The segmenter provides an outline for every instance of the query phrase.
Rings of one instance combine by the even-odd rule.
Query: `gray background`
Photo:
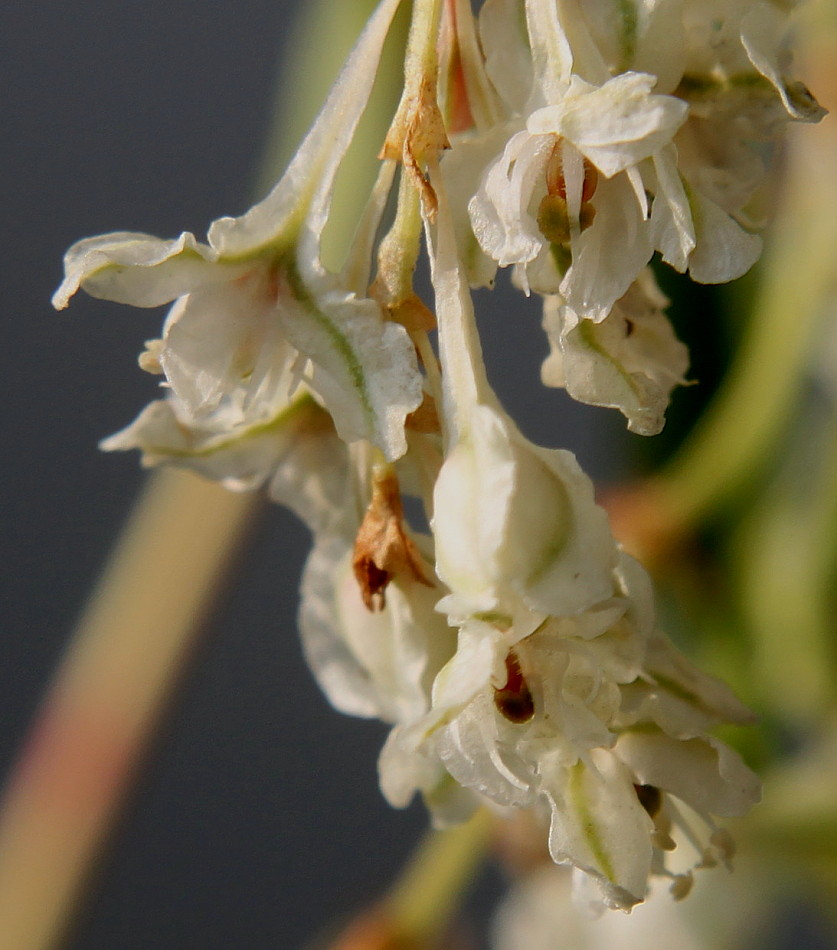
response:
[[[65,248],[80,236],[127,228],[170,237],[188,228],[201,237],[212,218],[245,210],[273,102],[278,63],[295,3],[266,0],[226,3],[32,0],[0,11],[0,89],[3,331],[2,360],[2,634],[0,644],[0,761],[7,770],[84,600],[142,479],[135,455],[101,456],[96,441],[126,424],[155,393],[155,382],[135,367],[142,341],[158,334],[162,313],[132,310],[78,296],[70,310],[57,315],[49,306]],[[221,612],[209,628],[74,929],[72,950],[171,950],[188,947],[261,949],[298,947],[331,922],[374,897],[386,885],[424,825],[423,811],[392,812],[376,787],[375,759],[385,731],[380,725],[347,719],[329,709],[302,663],[295,631],[295,590],[308,543],[304,530],[285,512],[273,509],[263,519]],[[561,394],[541,391],[536,371],[545,350],[535,307],[500,289],[485,322],[487,349],[498,389],[531,436],[552,444],[572,444],[595,475],[607,471],[599,444],[625,436],[616,415],[570,407]]]

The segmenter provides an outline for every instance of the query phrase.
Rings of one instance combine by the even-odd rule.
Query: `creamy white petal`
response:
[[[479,12],[479,29],[481,44],[484,52],[486,72],[495,88],[512,111],[518,113],[524,112],[532,92],[533,73],[524,6],[517,0],[485,0]]]
[[[337,532],[317,536],[303,576],[299,622],[305,656],[322,689],[336,708],[355,715],[376,716],[390,722],[414,721],[428,709],[431,681],[452,652],[455,640],[443,618],[433,610],[440,591],[405,578],[394,578],[387,587],[385,607],[372,612],[364,605],[352,567],[353,539]]]
[[[641,0],[622,0],[616,5],[613,0],[585,0],[580,6],[585,20],[612,74],[622,73],[631,70],[653,74],[659,79],[655,88],[662,93],[673,92],[679,81],[684,67],[682,8],[682,0],[656,0],[652,3]]]
[[[178,402],[175,397],[151,402],[128,427],[102,441],[101,448],[107,451],[140,449],[144,466],[169,465],[190,469],[235,491],[256,489],[267,483],[270,497],[288,507],[315,532],[334,525],[345,517],[345,503],[348,480],[345,444],[335,434],[330,417],[307,393],[300,391],[273,419],[245,422],[232,428],[211,418],[206,426],[196,425],[183,410],[178,415]]]
[[[657,79],[651,75],[629,72],[609,80],[598,88],[574,77],[567,93],[557,102],[534,112],[527,121],[527,128],[532,135],[551,133],[559,135],[569,141],[606,176],[610,177],[651,156],[669,141],[686,117],[688,106],[675,97],[650,94]]]
[[[786,71],[790,64],[790,53],[787,42],[788,20],[787,12],[763,0],[754,4],[741,19],[741,42],[752,64],[775,87],[789,116],[793,119],[809,122],[818,122],[826,113],[802,83],[790,80],[786,76]]]
[[[469,203],[468,208],[474,233],[483,251],[502,266],[514,263],[524,263],[535,259],[545,242],[529,209],[536,183],[542,176],[554,144],[552,136],[531,136],[527,131],[521,131],[510,138],[502,154],[487,170],[479,189]]]
[[[199,290],[179,299],[166,320],[159,360],[169,385],[185,409],[197,420],[205,423],[210,415],[216,415],[216,423],[223,416],[228,427],[272,417],[277,406],[287,402],[292,384],[292,365],[297,355],[284,339],[276,314],[276,284],[262,268],[251,268],[236,280]]]
[[[759,258],[763,243],[759,236],[747,232],[728,214],[717,205],[696,190],[690,190],[689,196],[697,243],[689,259],[689,272],[692,279],[700,283],[719,283],[729,281],[741,276],[748,271]]]
[[[631,186],[625,175],[614,179],[600,181],[596,193],[596,216],[591,226],[583,231],[573,249],[573,261],[560,286],[560,292],[570,306],[579,316],[594,320],[603,320],[607,315],[615,302],[627,292],[631,284],[649,261],[653,252],[647,222],[643,218]]]
[[[257,429],[243,427],[239,430],[222,433],[191,428],[177,418],[172,400],[158,400],[149,404],[128,427],[101,441],[101,448],[106,451],[141,450],[143,466],[171,465],[189,469],[205,477],[219,482],[229,489],[239,491],[259,488],[273,474],[277,457],[284,451],[285,435],[280,419],[273,425],[267,424]]]
[[[644,677],[623,689],[622,719],[625,724],[652,721],[671,736],[680,739],[694,738],[723,723],[753,724],[755,718],[723,682],[704,673],[675,648],[665,635],[659,632],[648,640]]]
[[[299,407],[285,428],[286,441],[281,454],[276,458],[267,489],[271,500],[284,505],[294,512],[315,535],[333,529],[352,515],[351,505],[347,504],[350,488],[348,452],[345,444],[337,435],[330,415],[305,392],[294,404]]]
[[[673,145],[668,145],[653,157],[656,186],[650,221],[651,240],[660,252],[664,261],[682,273],[687,269],[690,256],[696,245],[696,238],[687,194],[677,168],[677,151]]]
[[[644,732],[627,732],[619,738],[615,751],[632,771],[639,783],[657,787],[677,797],[703,816],[733,817],[745,814],[760,798],[761,786],[757,776],[744,764],[739,755],[727,746],[715,739],[676,740],[662,733]]]
[[[237,271],[230,267],[218,267],[213,249],[196,241],[191,233],[185,232],[176,240],[164,240],[146,234],[130,232],[116,232],[83,239],[70,247],[64,258],[65,278],[51,300],[55,309],[64,309],[78,289],[82,288],[92,296],[141,307],[159,306],[200,287],[220,283],[235,278]]]
[[[540,0],[525,0],[526,19],[535,78],[547,101],[551,101],[563,93],[570,78],[573,67],[573,51],[566,33],[559,19],[557,5],[551,1],[545,3]]]
[[[659,296],[650,273],[644,272],[646,280],[635,282],[624,297],[619,300],[605,319],[598,323],[580,318],[556,297],[547,297],[544,306],[544,327],[550,342],[551,353],[542,366],[542,378],[545,384],[565,387],[573,398],[592,405],[618,408],[628,420],[628,429],[643,435],[655,435],[662,429],[671,391],[677,385],[683,383],[689,360],[687,348],[676,338],[668,320],[657,302]],[[646,290],[649,281],[654,295],[648,297]]]
[[[423,401],[422,383],[413,344],[403,326],[385,320],[380,306],[371,299],[359,299],[324,277],[321,286],[310,288],[305,285],[295,267],[289,263],[280,273],[280,303],[276,311],[277,322],[290,343],[314,364],[310,384],[332,414],[339,434],[346,441],[367,439],[380,447],[390,459],[399,458],[406,450],[404,419]]]
[[[467,272],[468,282],[471,287],[493,286],[498,262],[482,249],[472,226],[468,211],[469,203],[476,193],[483,173],[512,134],[519,130],[519,125],[499,124],[485,134],[464,137],[443,157],[441,165],[448,192],[459,253]],[[491,223],[485,223],[484,228],[498,227],[499,222],[493,207],[481,209],[481,214],[487,215]]]
[[[640,804],[633,788],[631,775],[617,757],[605,750],[595,750],[590,766],[580,761],[571,769],[543,777],[552,811],[549,845],[552,857],[558,863],[571,863],[596,878],[608,906],[627,910],[645,897],[652,856],[650,835],[654,825]]]

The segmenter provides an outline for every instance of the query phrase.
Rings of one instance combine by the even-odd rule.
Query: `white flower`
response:
[[[460,625],[457,653],[435,679],[431,711],[412,725],[402,725],[393,732],[381,757],[382,786],[395,805],[406,805],[411,787],[433,795],[430,802],[443,822],[449,816],[443,780],[429,768],[435,759],[458,783],[498,805],[529,808],[549,824],[549,849],[554,862],[572,865],[597,884],[595,895],[584,899],[624,910],[645,899],[650,875],[671,878],[674,892],[682,897],[690,885],[692,869],[730,860],[731,845],[714,818],[742,815],[758,798],[758,780],[733,751],[704,733],[721,721],[748,722],[751,716],[720,683],[697,672],[653,627],[650,586],[640,566],[624,556],[613,578],[613,597],[575,617],[530,618],[530,623],[506,627],[502,618],[475,618]],[[690,856],[685,864],[671,867],[668,853],[678,841]],[[649,699],[638,719],[637,692]]]
[[[588,404],[618,408],[627,417],[629,430],[645,435],[656,435],[662,428],[671,390],[683,382],[689,361],[687,348],[676,338],[663,309],[668,302],[659,289],[650,270],[644,270],[607,316],[599,323],[580,318],[557,296],[547,296],[544,302],[544,326],[550,345],[550,353],[542,365],[542,379],[546,385],[566,388],[572,397]]]
[[[330,417],[306,392],[300,390],[285,408],[263,425],[244,426],[227,431],[184,424],[177,418],[174,398],[154,401],[125,429],[102,441],[102,448],[109,451],[140,449],[144,466],[171,465],[187,468],[207,478],[218,481],[232,491],[250,491],[266,485],[271,499],[288,506],[316,533],[340,518],[343,505],[347,467],[345,445],[338,437]]]
[[[758,223],[746,208],[766,173],[759,145],[775,139],[786,118],[816,122],[824,113],[804,86],[788,77],[790,65],[786,41],[787,14],[774,4],[749,0],[676,1],[648,4],[627,0],[616,15],[607,0],[524,3],[529,45],[520,40],[524,4],[492,0],[480,18],[488,74],[517,118],[508,124],[508,137],[501,154],[486,166],[480,186],[469,205],[474,232],[485,254],[504,266],[513,264],[523,289],[562,294],[577,316],[601,321],[657,249],[668,263],[703,283],[728,281],[748,271],[761,252],[761,239],[748,231]],[[653,198],[649,222],[648,196]]]
[[[532,809],[550,824],[549,848],[555,862],[570,863],[596,882],[606,905],[626,909],[644,899],[650,874],[672,875],[682,891],[686,877],[668,868],[665,856],[673,826],[693,834],[676,801],[695,812],[708,830],[706,844],[693,863],[708,864],[724,841],[715,835],[714,817],[743,813],[756,797],[759,783],[733,752],[704,734],[720,721],[749,721],[749,713],[717,682],[696,672],[655,629],[650,579],[636,562],[619,553],[592,495],[564,459],[556,459],[527,443],[503,416],[483,375],[463,272],[456,257],[445,187],[434,181],[439,201],[432,257],[444,385],[445,456],[434,496],[433,534],[436,544],[437,573],[451,591],[437,606],[458,629],[456,652],[434,679],[430,710],[414,722],[403,721],[393,730],[379,761],[382,789],[393,804],[405,806],[414,791],[421,791],[440,824],[462,814],[482,796],[498,806]]]
[[[292,391],[302,378],[332,414],[340,436],[346,440],[369,439],[393,459],[405,452],[404,419],[421,401],[421,382],[411,341],[403,327],[385,320],[380,307],[372,300],[358,297],[319,263],[319,240],[327,218],[335,175],[368,99],[383,43],[399,0],[384,0],[367,26],[321,112],[282,179],[265,200],[238,218],[220,218],[211,226],[207,245],[187,233],[171,242],[141,234],[119,233],[79,241],[65,256],[66,277],[54,298],[55,307],[64,307],[80,286],[95,296],[140,306],[155,306],[176,299],[154,354],[171,390],[171,411],[177,424],[193,427],[210,437],[233,436],[271,424],[288,406]]]
[[[703,283],[723,282],[743,275],[761,254],[761,239],[747,230],[762,223],[760,213],[753,214],[749,204],[767,179],[769,144],[778,139],[787,120],[817,121],[825,114],[804,86],[786,76],[791,65],[786,43],[788,14],[773,4],[748,0],[684,0],[681,7],[684,27],[682,54],[683,75],[675,93],[689,103],[689,118],[674,137],[674,145],[655,157],[650,186],[656,196],[652,209],[651,224],[655,245],[668,263]]]
[[[451,655],[455,640],[443,617],[434,610],[442,591],[432,583],[428,586],[406,573],[392,578],[387,585],[385,605],[374,612],[365,605],[352,564],[354,537],[348,531],[328,531],[317,535],[303,575],[299,624],[306,660],[325,694],[336,709],[353,715],[378,718],[391,723],[414,721],[428,710],[432,680]],[[427,577],[432,577],[432,567],[423,559]],[[416,543],[424,545],[426,540],[416,536]]]
[[[552,245],[568,246],[572,261],[564,274],[559,268],[551,279],[531,284],[542,293],[560,291],[577,314],[601,320],[616,300],[624,294],[653,251],[647,231],[645,197],[638,165],[661,150],[685,119],[686,105],[672,97],[651,94],[656,79],[648,74],[626,73],[596,86],[573,75],[561,90],[559,97],[529,114],[525,129],[510,137],[501,156],[488,167],[479,190],[469,204],[474,231],[482,248],[502,266],[520,264],[521,281],[528,284],[527,269],[539,256],[551,254]],[[599,182],[597,171],[606,179]]]
[[[444,391],[443,426],[446,441],[444,461],[434,489],[433,524],[437,574],[452,592],[440,608],[458,619],[485,612],[515,613],[519,607],[561,615],[575,613],[608,596],[615,550],[605,514],[594,504],[592,486],[569,452],[543,449],[528,442],[500,407],[486,379],[468,289],[458,260],[446,191],[440,181],[438,222],[432,256]]]

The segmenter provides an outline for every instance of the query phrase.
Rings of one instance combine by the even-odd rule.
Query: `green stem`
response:
[[[490,840],[492,825],[491,815],[483,809],[479,811],[467,822],[449,830],[429,832],[389,896],[387,907],[394,931],[405,946],[420,948],[432,947],[447,928],[464,890],[472,880],[476,868],[485,856]]]
[[[741,341],[738,356],[710,408],[680,450],[652,485],[670,518],[680,527],[693,525],[706,515],[732,501],[764,466],[793,417],[823,304],[836,285],[833,248],[837,245],[837,182],[832,169],[833,145],[824,129],[795,129],[797,137],[791,156],[782,210],[778,216],[751,319]]]

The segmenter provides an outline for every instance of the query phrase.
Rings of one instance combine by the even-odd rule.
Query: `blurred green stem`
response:
[[[476,869],[484,858],[490,839],[493,819],[488,811],[481,809],[466,823],[444,831],[433,831],[429,833],[415,854],[388,898],[387,907],[394,930],[405,946],[419,948],[434,947],[448,926]]]
[[[652,487],[679,528],[693,526],[707,514],[732,501],[769,460],[777,442],[793,418],[825,298],[836,289],[834,250],[837,244],[837,180],[833,174],[834,136],[819,128],[799,128],[790,154],[787,185],[748,325],[740,343],[738,355],[712,405],[668,466],[657,476]]]

